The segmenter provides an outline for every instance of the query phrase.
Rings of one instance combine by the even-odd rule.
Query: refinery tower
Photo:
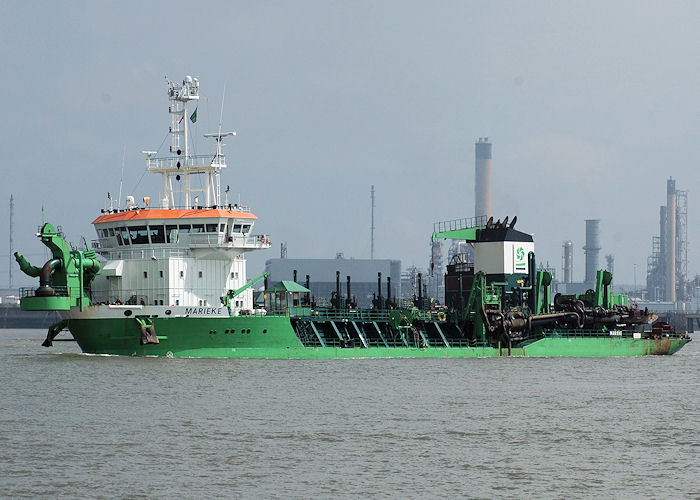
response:
[[[666,205],[659,208],[659,235],[652,238],[652,252],[647,261],[647,298],[651,301],[658,301],[675,302],[688,300],[694,291],[687,278],[687,191],[676,189],[676,180],[669,178],[666,184]]]

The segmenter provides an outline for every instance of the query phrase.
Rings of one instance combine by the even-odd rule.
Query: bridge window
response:
[[[206,227],[206,232],[210,233],[214,233],[218,232],[218,224],[207,224]]]
[[[191,227],[190,224],[180,224],[179,227],[179,232],[182,233],[188,233],[191,231]]]
[[[157,226],[148,226],[148,231],[150,238],[151,243],[157,244],[158,243],[165,243],[165,239],[164,226],[161,225]]]
[[[117,237],[118,243],[120,245],[130,245],[129,234],[125,227],[120,227],[115,229]]]
[[[242,227],[242,231],[244,234],[249,232],[250,230],[251,225],[247,224],[244,224]]]
[[[204,231],[204,224],[193,224],[192,227],[191,232],[194,233],[203,233]]]
[[[178,226],[176,225],[165,225],[166,229],[167,243],[176,243],[178,240]]]
[[[133,226],[128,228],[131,239],[132,244],[149,244],[148,238],[148,234],[146,226]]]
[[[240,224],[234,224],[233,228],[233,232],[236,233],[240,233],[241,231],[242,225]]]
[[[220,226],[220,232],[225,232],[226,228],[226,224],[225,223],[221,223]]]
[[[113,228],[109,228],[108,230],[109,232],[109,236],[114,236],[115,234],[115,233]]]

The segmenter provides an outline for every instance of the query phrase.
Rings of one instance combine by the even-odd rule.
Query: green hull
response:
[[[156,318],[154,324],[159,344],[140,345],[141,332],[137,322],[132,319],[71,319],[67,325],[84,353],[147,356],[232,358],[291,359],[309,359],[419,357],[464,357],[524,356],[545,357],[571,356],[582,357],[669,355],[674,353],[691,340],[686,338],[638,339],[626,337],[592,336],[562,336],[542,338],[521,347],[504,348],[484,347],[438,347],[422,348],[400,347],[305,347],[298,338],[287,316],[240,316],[233,318]]]

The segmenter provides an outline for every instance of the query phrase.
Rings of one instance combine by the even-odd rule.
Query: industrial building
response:
[[[667,181],[667,190],[666,205],[660,207],[659,216],[659,236],[652,236],[652,252],[647,261],[647,289],[646,298],[650,301],[663,301],[673,304],[690,300],[694,291],[694,283],[689,282],[687,275],[687,190],[676,190],[676,181],[670,177]]]
[[[385,259],[348,259],[339,254],[333,259],[289,259],[283,258],[267,260],[265,264],[265,272],[269,273],[269,283],[295,279],[296,273],[296,281],[306,286],[307,278],[312,295],[320,306],[331,297],[336,290],[336,278],[339,277],[341,292],[344,301],[348,295],[347,291],[348,277],[350,277],[350,296],[353,297],[358,307],[370,307],[374,298],[380,294],[378,288],[381,281],[381,295],[383,299],[401,297],[401,261]]]

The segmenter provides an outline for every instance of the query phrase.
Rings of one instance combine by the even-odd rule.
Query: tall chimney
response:
[[[660,248],[661,266],[663,266],[663,272],[665,278],[665,263],[666,233],[666,206],[662,205],[660,208],[660,229],[659,234]],[[660,296],[657,300],[661,300]],[[658,271],[661,272],[661,270]]]
[[[676,192],[675,181],[671,177],[667,182],[666,228],[665,260],[666,268],[665,293],[666,297],[666,301],[676,302]]]
[[[475,145],[475,217],[487,216],[486,218],[493,216],[492,201],[491,197],[492,181],[491,167],[492,163],[492,144],[488,142],[488,138],[479,138]]]
[[[563,242],[563,283],[573,283],[573,243],[570,239]]]
[[[596,219],[589,219],[585,221],[586,223],[586,244],[583,248],[585,253],[585,283],[590,284],[595,283],[596,275],[599,265],[599,253],[601,249],[600,244],[600,220]]]

